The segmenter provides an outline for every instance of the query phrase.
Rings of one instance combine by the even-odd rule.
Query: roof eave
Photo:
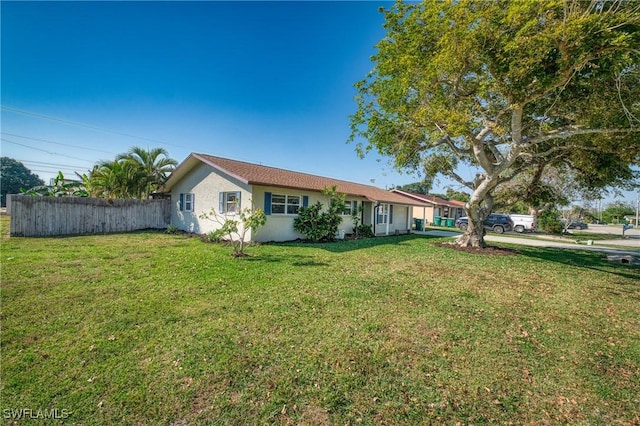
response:
[[[236,179],[245,184],[249,184],[251,182],[246,178],[231,172],[220,166],[208,160],[200,154],[194,153],[193,155],[201,161],[217,170],[222,172],[227,175]]]

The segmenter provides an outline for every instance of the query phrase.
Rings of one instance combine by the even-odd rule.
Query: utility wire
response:
[[[0,132],[1,134],[9,136],[22,138],[37,141],[58,145],[62,146],[66,146],[75,148],[89,150],[104,153],[111,154],[115,156],[117,153],[91,148],[80,146],[69,144],[58,142],[42,139],[19,135],[6,132]]]
[[[21,114],[32,116],[49,120],[82,127],[94,130],[105,132],[136,139],[144,140],[164,145],[177,147],[187,149],[186,147],[179,145],[169,143],[150,138],[138,136],[126,133],[111,130],[83,123],[76,122],[27,111],[5,106],[0,106],[1,109]]]
[[[93,163],[93,161],[80,158],[52,152],[46,150],[33,147],[13,141],[8,140],[0,137],[0,141],[1,140],[7,143],[10,143],[21,146],[31,149],[47,153],[47,154],[65,157],[77,160],[84,161],[91,163]]]
[[[14,159],[23,163],[27,163],[36,165],[36,167],[51,166],[66,167],[75,168],[79,168],[84,166],[80,166],[65,164],[58,164],[54,163],[44,162],[30,160],[26,160],[16,159],[18,158]]]
[[[29,170],[33,172],[47,173],[50,174],[57,174],[57,172],[61,171],[66,172],[70,172],[75,174],[77,171],[73,169],[63,169],[65,168],[60,169],[46,170],[38,169],[34,169],[30,168]]]
[[[38,168],[56,170],[67,170],[72,171],[81,170],[85,170],[86,168],[65,167],[65,166],[58,167],[56,166],[36,165],[28,165],[26,166],[30,169]]]

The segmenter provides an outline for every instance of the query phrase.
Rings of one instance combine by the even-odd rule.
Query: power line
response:
[[[69,172],[76,173],[76,171],[68,169],[57,170],[53,171],[49,170],[31,169],[28,169],[32,172],[46,173],[49,174],[57,175],[59,171],[64,171]]]
[[[72,171],[74,172],[78,170],[83,170],[87,168],[64,167],[64,166],[60,167],[54,166],[39,165],[35,165],[31,166],[32,165],[26,165],[28,168],[33,169],[38,168],[45,169],[49,169],[57,171],[58,170],[63,170]]]
[[[77,168],[81,168],[85,166],[78,166],[66,164],[59,164],[47,162],[42,162],[30,160],[26,160],[16,159],[14,160],[24,163],[34,164],[41,167],[44,166],[55,166],[64,167]]]
[[[61,168],[57,168],[49,170],[46,170],[34,168],[29,168],[29,170],[33,172],[37,172],[55,174],[59,171],[69,172],[76,173],[76,170],[72,169]]]
[[[0,132],[0,133],[4,135],[22,138],[37,141],[58,145],[62,146],[66,146],[75,148],[88,150],[105,153],[114,155],[118,155],[116,153],[80,146],[69,144],[58,142],[42,139],[19,135],[6,132]]]
[[[31,149],[47,153],[47,154],[65,157],[77,160],[93,163],[93,161],[80,158],[52,152],[46,150],[33,147],[13,141],[8,140],[3,138],[0,138],[2,141],[25,147]]]
[[[187,149],[186,147],[179,145],[172,144],[154,139],[111,130],[83,123],[66,120],[41,114],[0,105],[1,109],[21,114],[32,116],[49,120],[82,127],[94,130],[105,132],[136,139],[144,140],[169,146],[173,146],[185,149]]]

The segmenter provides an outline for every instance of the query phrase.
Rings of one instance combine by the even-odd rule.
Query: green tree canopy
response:
[[[168,153],[164,148],[155,148],[146,150],[140,147],[132,147],[127,153],[119,155],[115,160],[130,163],[137,172],[143,177],[140,183],[141,197],[145,198],[157,190],[166,180],[170,172],[174,169],[177,164],[176,160],[169,158]]]
[[[162,148],[146,149],[139,147],[133,147],[127,153],[119,154],[113,161],[104,161],[96,165],[88,178],[83,178],[93,195],[110,198],[146,198],[158,189],[165,182],[168,175],[177,164],[176,160],[170,158],[166,150]]]
[[[396,189],[412,192],[420,194],[428,194],[432,187],[432,182],[421,181],[423,182],[415,182],[407,184],[400,186],[396,186]]]
[[[44,185],[44,181],[35,174],[33,173],[21,162],[8,157],[0,157],[0,178],[1,200],[1,205],[6,207],[6,194],[19,194],[23,190],[27,190],[33,187]]]
[[[374,68],[365,79],[356,84],[358,110],[351,117],[352,139],[360,156],[373,149],[394,159],[396,168],[422,170],[428,180],[440,172],[473,191],[466,207],[470,225],[458,241],[460,245],[484,246],[482,221],[494,209],[494,191],[519,176],[529,176],[521,187],[523,192],[542,181],[548,167],[569,170],[575,182],[586,188],[626,184],[635,177],[631,166],[639,164],[640,96],[640,2],[620,0],[590,2],[573,0],[505,1],[467,0],[444,2],[434,0],[416,4],[397,3],[385,12],[387,36],[377,44],[378,52],[373,58]],[[470,166],[480,170],[472,180],[465,179],[456,172],[460,166]],[[543,192],[531,191],[531,196],[543,196]]]
[[[625,216],[635,216],[635,209],[633,205],[622,202],[615,202],[608,205],[601,213],[602,220],[609,223],[619,223],[623,221]]]
[[[469,201],[470,196],[471,195],[466,192],[462,191],[457,191],[451,188],[447,188],[446,193],[446,199],[451,200],[453,200],[465,202]]]

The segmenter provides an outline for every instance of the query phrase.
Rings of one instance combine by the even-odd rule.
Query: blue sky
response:
[[[88,170],[99,160],[109,160],[133,146],[163,147],[180,162],[191,152],[199,152],[379,186],[383,188],[418,181],[420,176],[396,173],[385,158],[369,154],[364,160],[357,157],[354,144],[346,144],[349,134],[349,114],[355,113],[354,85],[371,71],[375,44],[384,36],[383,15],[377,9],[389,2],[1,2],[2,59],[1,92],[2,155],[18,159],[47,181],[61,169],[68,176]],[[433,191],[443,191],[444,186],[460,187],[442,179]],[[472,170],[461,170],[462,175],[470,175]]]
[[[191,152],[201,152],[385,187],[415,181],[418,177],[395,173],[386,159],[372,155],[363,160],[356,157],[354,144],[346,144],[349,134],[349,114],[355,112],[354,84],[371,70],[375,43],[384,36],[383,17],[378,11],[381,2],[2,2],[2,154],[22,161],[42,177],[50,178],[62,164],[65,174],[89,169],[97,160],[108,160],[135,145],[146,147],[164,146],[179,162]]]

